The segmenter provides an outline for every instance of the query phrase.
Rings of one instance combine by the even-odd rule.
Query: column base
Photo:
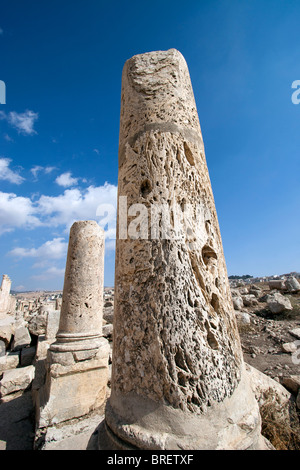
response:
[[[104,403],[106,396],[106,390],[108,378],[108,368],[109,346],[108,342],[105,338],[101,338],[100,347],[92,350],[76,350],[70,351],[52,350],[52,345],[49,351],[46,379],[45,384],[36,393],[36,424],[37,428],[47,427],[62,422],[85,415],[98,408]]]
[[[114,450],[132,450],[136,449],[149,450],[265,450],[270,448],[261,434],[261,420],[258,405],[249,384],[247,375],[244,371],[239,385],[231,397],[227,398],[221,403],[214,403],[206,414],[194,414],[173,408],[166,405],[155,403],[135,395],[117,396],[113,394],[107,403],[104,422],[99,431],[99,449]]]
[[[57,334],[55,343],[52,344],[50,349],[54,352],[64,352],[71,351],[88,350],[95,349],[101,347],[103,337],[99,334],[95,335],[95,334],[88,335],[72,334]]]

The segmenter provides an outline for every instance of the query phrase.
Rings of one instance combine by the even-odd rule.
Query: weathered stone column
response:
[[[81,350],[85,350],[97,348],[101,344],[102,326],[103,294],[104,270],[104,235],[103,231],[95,221],[80,221],[75,223],[71,226],[64,285],[59,328],[56,343],[50,348],[54,351]]]
[[[0,289],[0,314],[6,314],[9,309],[11,295],[10,297],[11,282],[10,278],[8,276],[4,274],[2,278],[2,281]]]
[[[38,427],[44,427],[87,414],[92,410],[102,405],[105,399],[108,376],[108,364],[109,346],[107,340],[102,335],[103,282],[104,268],[104,232],[95,221],[80,221],[73,224],[70,234],[59,327],[56,337],[56,341],[50,346],[48,353],[48,362],[45,386],[38,393],[38,400],[35,396]]]
[[[245,373],[240,342],[233,309],[215,206],[205,158],[203,141],[187,65],[183,57],[176,49],[154,52],[135,56],[126,62],[123,72],[122,83],[118,189],[119,195],[118,228],[116,250],[115,297],[112,377],[112,392],[106,410],[106,428],[100,435],[100,448],[183,449],[236,449],[259,448],[261,439],[259,410]],[[140,231],[133,217],[139,213]],[[165,228],[166,213],[171,223]],[[158,220],[163,207],[165,218]],[[132,204],[143,204],[147,210],[143,208]]]

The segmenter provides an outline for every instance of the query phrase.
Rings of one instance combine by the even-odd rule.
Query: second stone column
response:
[[[108,376],[108,364],[109,346],[107,340],[102,337],[103,280],[104,276],[104,232],[95,221],[80,221],[74,223],[70,231],[69,246],[68,251],[59,328],[55,341],[50,347],[48,354],[47,374],[45,384],[38,392],[36,404],[36,421],[39,428],[45,427],[85,415],[102,405],[105,399]]]

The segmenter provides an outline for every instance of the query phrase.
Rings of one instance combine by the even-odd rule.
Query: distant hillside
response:
[[[250,275],[244,275],[240,276],[236,275],[232,275],[227,278],[232,279],[249,279],[254,277]]]

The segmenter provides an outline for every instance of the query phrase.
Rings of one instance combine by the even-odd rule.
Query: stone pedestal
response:
[[[104,232],[94,221],[75,222],[71,227],[59,327],[55,342],[51,344],[48,351],[46,380],[45,385],[38,391],[36,403],[38,428],[45,427],[87,414],[102,405],[105,399],[108,376],[108,366],[109,346],[107,340],[102,337],[103,281],[104,263]]]
[[[261,423],[258,407],[245,372],[239,336],[234,313],[216,211],[205,157],[203,141],[187,65],[179,51],[172,49],[134,56],[126,62],[123,72],[122,83],[118,189],[119,195],[116,253],[114,329],[111,397],[107,403],[105,425],[100,434],[99,448],[122,449],[249,449],[263,446],[260,430]]]

